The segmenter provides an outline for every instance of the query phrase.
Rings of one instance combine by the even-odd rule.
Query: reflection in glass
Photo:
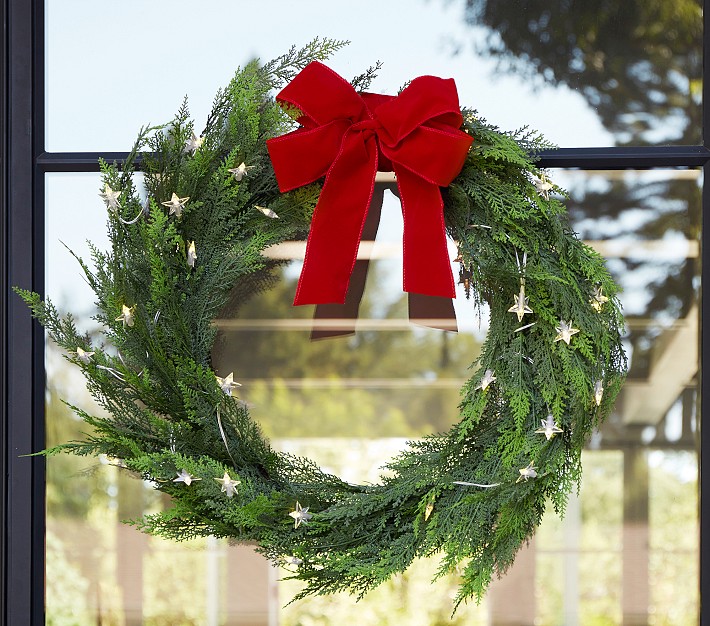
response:
[[[644,624],[688,624],[698,620],[697,408],[700,203],[699,171],[558,173],[555,180],[572,191],[569,206],[575,229],[608,258],[608,265],[625,291],[622,297],[627,321],[627,349],[630,360],[629,376],[613,414],[594,437],[584,458],[585,473],[580,500],[571,502],[566,520],[543,524],[535,543],[542,552],[538,560],[550,572],[557,570],[550,587],[558,589],[539,608],[548,607],[543,623],[584,623],[595,615],[605,623]],[[575,622],[565,617],[573,611]]]
[[[471,37],[476,53],[497,59],[499,71],[515,74],[523,80],[539,85],[565,86],[579,92],[597,112],[604,128],[613,133],[616,145],[683,144],[701,144],[702,4],[701,0],[615,0],[601,4],[582,0],[522,0],[515,2],[497,2],[493,0],[464,0],[465,21],[477,34],[483,26],[487,32],[484,43],[476,36]]]
[[[54,626],[132,626],[142,624],[156,626],[242,624],[267,624],[276,611],[275,598],[269,594],[276,578],[274,570],[248,546],[230,547],[211,538],[177,544],[142,535],[136,528],[121,523],[167,506],[164,498],[143,481],[127,475],[111,460],[60,455],[47,459],[46,522],[46,624]],[[88,260],[90,256],[86,238],[106,249],[105,210],[98,197],[101,185],[99,174],[51,174],[46,177],[47,200],[46,221],[46,291],[60,310],[75,313],[78,327],[93,335],[97,324],[91,320],[93,295],[82,279],[78,266],[61,242]],[[47,375],[46,404],[47,446],[81,438],[87,428],[63,401],[76,405],[91,414],[102,415],[102,409],[94,403],[77,368],[67,365],[55,345],[47,342],[45,356]]]
[[[585,455],[585,476],[579,498],[573,498],[563,521],[550,514],[530,546],[523,551],[507,576],[493,585],[487,597],[485,614],[477,611],[466,617],[494,624],[524,623],[565,624],[682,624],[695,622],[698,610],[698,550],[696,425],[700,206],[698,171],[650,172],[559,172],[555,181],[571,189],[570,211],[575,231],[609,259],[609,267],[625,290],[623,300],[628,322],[629,379],[612,417],[595,435]],[[346,480],[376,480],[377,467],[403,443],[399,437],[417,437],[428,426],[440,431],[455,420],[455,392],[483,335],[463,332],[456,337],[419,331],[405,332],[404,301],[398,287],[400,273],[392,259],[375,261],[359,323],[363,330],[350,339],[315,344],[308,342],[309,312],[290,308],[297,272],[286,268],[282,284],[262,298],[242,307],[237,320],[220,320],[224,335],[214,361],[248,381],[242,392],[267,432],[287,451],[310,456],[329,469],[345,475]],[[295,624],[305,615],[327,614],[335,620],[347,612],[350,600],[314,599],[284,609],[285,624]],[[397,585],[407,585],[406,607],[428,592],[427,580],[419,572],[387,585],[360,604],[378,610]],[[458,306],[462,327],[471,329],[474,314],[464,299]]]
[[[495,582],[481,605],[466,605],[448,622],[456,577],[430,584],[437,562],[423,560],[404,576],[387,583],[358,603],[348,596],[316,598],[283,607],[298,589],[295,581],[275,582],[289,571],[276,571],[247,547],[232,547],[210,539],[183,544],[161,542],[119,522],[167,505],[162,495],[107,462],[63,456],[48,459],[47,514],[47,624],[270,624],[337,623],[357,616],[359,624],[686,624],[698,621],[698,551],[696,419],[700,208],[700,187],[697,171],[642,172],[555,172],[554,181],[571,190],[569,206],[575,230],[608,258],[610,268],[625,290],[623,300],[628,322],[629,379],[611,418],[594,437],[584,457],[585,474],[579,498],[572,498],[563,521],[551,513],[504,579]],[[486,332],[486,322],[462,295],[457,303],[461,331],[456,335],[412,327],[407,320],[398,259],[399,207],[392,197],[385,206],[356,335],[335,340],[309,342],[310,310],[290,307],[299,263],[284,267],[275,288],[218,321],[223,330],[214,354],[216,369],[234,370],[256,418],[281,450],[309,456],[349,481],[378,481],[379,467],[410,439],[445,429],[455,421],[459,388]],[[99,175],[48,175],[48,242],[62,239],[83,255],[82,239],[102,240],[104,216],[98,199]],[[83,427],[59,398],[96,412],[79,374],[48,344],[47,428],[49,445],[74,438]],[[92,332],[90,297],[80,290],[81,280],[63,248],[48,245],[48,293],[63,307],[82,312],[78,326]],[[74,220],[62,219],[71,210],[85,227],[77,241]]]

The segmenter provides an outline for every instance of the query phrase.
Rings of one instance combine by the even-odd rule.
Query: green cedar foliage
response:
[[[197,150],[184,149],[195,131],[185,103],[170,124],[142,130],[125,165],[101,163],[104,183],[121,192],[118,209],[109,211],[110,252],[92,248],[91,264],[79,261],[93,292],[106,343],[97,345],[37,294],[18,290],[51,337],[84,372],[91,392],[110,417],[97,417],[72,407],[93,430],[81,441],[68,442],[44,453],[105,454],[172,497],[173,508],[133,522],[147,532],[179,540],[208,535],[258,542],[261,551],[276,563],[294,555],[303,561],[294,576],[307,583],[299,597],[346,590],[360,595],[407,567],[417,557],[442,553],[441,575],[464,563],[458,603],[470,597],[481,598],[492,576],[504,572],[540,522],[548,500],[562,514],[569,492],[580,479],[580,453],[593,428],[610,413],[626,368],[620,333],[623,324],[615,285],[598,254],[579,241],[568,227],[558,194],[548,200],[536,190],[534,154],[548,144],[527,129],[505,134],[467,110],[463,127],[475,140],[461,174],[444,193],[446,225],[458,246],[474,304],[488,303],[491,327],[472,378],[461,391],[461,421],[448,432],[417,441],[388,465],[392,474],[378,485],[352,485],[323,472],[312,461],[273,451],[241,401],[222,392],[209,360],[215,337],[213,321],[229,300],[231,307],[272,284],[272,263],[262,256],[263,248],[305,231],[320,190],[318,183],[280,195],[264,141],[293,128],[293,120],[274,103],[273,92],[312,59],[324,59],[343,44],[323,39],[262,66],[256,61],[239,70],[227,87],[218,93]],[[523,279],[531,310],[522,323],[508,311]],[[549,413],[564,432],[549,440],[536,431]],[[561,319],[580,329],[569,344],[555,340]],[[143,202],[132,180],[140,155],[148,200]],[[296,529],[290,515],[297,501],[314,516]],[[241,484],[231,499],[216,480],[226,472]],[[163,206],[173,195],[188,199],[180,216]],[[598,312],[589,303],[598,286],[609,299]],[[173,480],[181,469],[200,479],[189,486]],[[239,182],[229,170],[243,163],[251,168]],[[497,379],[485,389],[477,388],[487,368]],[[603,381],[604,393],[599,407],[594,400],[595,382]],[[519,470],[532,464],[538,476],[523,480]],[[266,218],[254,205],[270,207],[280,219]],[[186,255],[193,241],[198,257],[192,268]],[[132,326],[120,318],[124,306],[131,308]],[[356,79],[366,86],[377,66]],[[80,359],[76,348],[95,353],[91,358]]]

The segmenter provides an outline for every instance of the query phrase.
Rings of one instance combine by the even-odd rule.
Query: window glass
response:
[[[697,431],[699,245],[701,181],[696,170],[641,172],[549,172],[555,181],[570,190],[569,208],[574,229],[608,259],[609,267],[624,289],[630,375],[611,417],[593,437],[583,458],[585,472],[579,498],[573,497],[563,521],[550,512],[535,537],[503,579],[495,581],[482,604],[462,607],[451,624],[548,624],[695,623],[699,617]],[[445,429],[456,420],[457,393],[486,333],[486,311],[480,317],[461,290],[457,299],[458,335],[409,325],[401,289],[399,254],[401,219],[397,200],[387,192],[382,224],[374,246],[358,331],[354,336],[310,342],[310,309],[290,307],[299,261],[284,268],[281,283],[247,304],[234,316],[226,310],[220,319],[221,334],[213,355],[215,368],[233,370],[242,396],[277,448],[311,457],[348,481],[378,481],[379,467],[405,445],[405,440]],[[437,563],[420,561],[405,576],[384,584],[358,604],[349,596],[311,598],[289,605],[299,583],[276,581],[289,573],[273,569],[250,549],[208,539],[178,545],[149,537],[120,522],[166,505],[162,495],[108,463],[59,455],[48,460],[47,516],[47,623],[274,624],[336,623],[356,615],[359,625],[448,623],[456,577],[430,584]],[[104,246],[104,212],[98,175],[47,175],[47,292],[61,308],[78,312],[79,327],[93,333],[90,297],[69,254],[57,239],[87,257],[86,237]],[[49,445],[76,437],[84,428],[58,398],[95,411],[79,373],[48,344],[47,418]]]
[[[701,9],[699,0],[611,0],[600,7],[582,0],[529,0],[510,2],[487,0],[394,0],[387,3],[363,0],[356,5],[314,0],[304,0],[296,6],[269,0],[253,2],[162,0],[108,3],[65,0],[46,3],[46,54],[47,150],[52,151],[127,151],[139,126],[168,122],[186,95],[199,124],[207,113],[217,88],[227,83],[237,66],[256,56],[268,60],[319,35],[353,42],[331,60],[332,68],[350,79],[381,59],[385,64],[372,89],[393,94],[416,75],[431,74],[456,78],[462,103],[506,130],[530,125],[561,146],[643,145],[673,143],[700,144]]]
[[[478,54],[496,60],[498,72],[516,75],[528,85],[547,85],[575,90],[595,112],[597,119],[618,145],[681,144],[701,144],[702,4],[701,0],[611,0],[601,4],[579,0],[519,0],[512,2],[497,2],[493,0],[465,0],[465,22],[472,29],[484,28],[485,38],[474,40],[473,46]],[[551,112],[556,119],[565,110],[561,107]],[[585,146],[574,136],[565,142]]]
[[[536,595],[541,624],[598,623],[689,624],[699,619],[698,484],[698,369],[699,325],[701,177],[697,170],[639,172],[557,172],[554,179],[570,190],[569,208],[575,230],[608,259],[608,266],[624,290],[622,301],[626,318],[629,374],[611,417],[592,439],[583,457],[585,472],[580,498],[571,500],[566,518],[561,522],[549,514],[536,539],[538,575],[545,581]]]

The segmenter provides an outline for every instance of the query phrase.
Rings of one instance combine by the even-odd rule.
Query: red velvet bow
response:
[[[281,191],[286,192],[326,176],[319,201],[313,215],[304,264],[293,304],[343,303],[345,299],[378,169],[395,172],[400,193],[404,222],[404,291],[454,298],[454,284],[447,247],[440,187],[448,185],[460,171],[473,139],[460,129],[462,122],[454,80],[428,76],[417,77],[397,97],[367,93],[360,94],[343,78],[319,62],[311,62],[277,96],[278,102],[298,109],[303,114],[297,119],[303,128],[266,142]]]

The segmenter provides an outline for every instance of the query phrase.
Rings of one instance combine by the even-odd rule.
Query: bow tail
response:
[[[439,187],[422,179],[406,169],[394,166],[400,192],[404,222],[403,241],[403,257],[404,267],[403,286],[405,291],[448,298],[455,298],[455,286],[449,258],[443,212],[443,202]]]
[[[316,305],[313,317],[314,323],[310,336],[311,340],[317,340],[354,334],[366,283],[369,265],[369,258],[358,258],[355,263],[353,272],[350,279],[345,301],[342,305],[333,303]],[[373,192],[362,234],[362,241],[373,242],[376,238],[380,219],[385,188],[380,185],[376,185]],[[324,320],[326,324],[318,324]]]
[[[373,191],[378,157],[375,141],[363,141],[359,134],[347,133],[343,139],[341,150],[328,173],[317,205],[315,209],[308,238],[304,263],[297,287],[294,305],[333,303],[344,304],[350,277],[356,261],[362,231]]]

